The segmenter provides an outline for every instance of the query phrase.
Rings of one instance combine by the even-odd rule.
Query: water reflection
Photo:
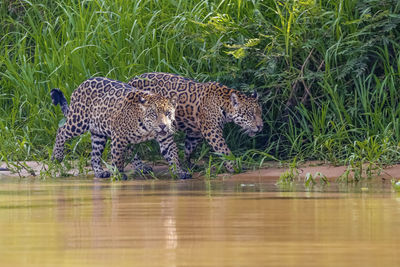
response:
[[[226,180],[222,181],[142,181],[114,182],[95,180],[66,180],[53,182],[1,179],[0,184],[0,253],[2,266],[19,266],[35,264],[42,266],[66,266],[74,264],[79,266],[100,265],[131,266],[137,264],[144,266],[346,266],[354,265],[379,266],[399,265],[396,255],[400,239],[399,234],[400,213],[399,196],[391,191],[387,184],[361,185],[370,189],[366,192],[355,186],[351,186],[346,189],[333,184],[328,188],[311,192],[298,184],[296,192],[282,191],[272,182],[259,180],[245,181]]]

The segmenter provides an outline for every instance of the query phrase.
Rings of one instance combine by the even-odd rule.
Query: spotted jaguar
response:
[[[146,73],[132,79],[127,83],[139,90],[143,91],[156,93],[171,98],[178,97],[178,102],[175,117],[176,119],[175,124],[178,130],[186,132],[185,145],[185,157],[189,166],[191,165],[190,156],[196,147],[204,137],[214,151],[226,155],[230,154],[231,152],[227,145],[223,136],[223,128],[226,123],[233,122],[241,127],[249,136],[253,136],[261,131],[263,127],[262,112],[261,106],[258,102],[258,95],[255,91],[250,97],[241,92],[230,88],[217,82],[209,82],[201,83],[178,75],[166,73],[155,72],[151,73]],[[232,162],[226,161],[225,168],[230,172],[234,171]]]
[[[66,118],[66,123],[58,129],[52,156],[53,160],[63,161],[64,155],[64,144],[69,139],[90,131],[92,148],[91,157],[91,163],[95,176],[99,178],[105,178],[110,176],[110,172],[103,169],[101,165],[101,157],[105,147],[107,138],[111,137],[111,146],[112,164],[122,173],[124,169],[124,156],[128,144],[134,144],[153,139],[158,141],[161,153],[172,167],[176,175],[182,179],[190,178],[190,174],[180,168],[176,144],[173,140],[175,113],[177,99],[173,97],[167,98],[154,93],[137,90],[125,83],[101,77],[96,77],[83,82],[71,95],[71,102],[69,106],[63,93],[58,89],[53,89],[50,94],[54,105],[60,104],[63,113]]]

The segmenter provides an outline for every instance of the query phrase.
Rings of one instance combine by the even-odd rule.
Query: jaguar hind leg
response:
[[[86,124],[82,115],[82,110],[74,108],[72,112],[68,112],[67,120],[66,123],[57,130],[56,140],[54,146],[51,158],[52,160],[56,160],[60,162],[64,159],[64,152],[65,142],[70,139],[74,137],[78,136],[84,133],[88,130],[88,124]],[[72,115],[70,114],[80,114],[80,116]]]
[[[57,130],[56,140],[53,148],[53,152],[51,158],[51,160],[56,160],[60,162],[63,160],[64,156],[64,150],[65,142],[73,137],[77,136],[81,134],[76,131],[72,131],[70,127],[68,127],[64,125]]]

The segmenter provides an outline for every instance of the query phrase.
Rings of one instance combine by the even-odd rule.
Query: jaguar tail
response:
[[[52,101],[52,103],[56,106],[59,104],[61,107],[61,109],[65,117],[67,117],[69,110],[68,103],[64,95],[60,89],[56,88],[54,89],[52,89],[50,93]]]

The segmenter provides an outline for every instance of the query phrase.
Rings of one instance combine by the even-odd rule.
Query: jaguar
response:
[[[78,136],[88,131],[91,133],[91,164],[96,178],[110,178],[111,172],[103,169],[101,165],[101,158],[108,137],[111,137],[111,147],[112,165],[122,173],[124,169],[124,158],[128,144],[135,144],[154,139],[159,143],[161,152],[177,176],[182,179],[190,178],[191,174],[181,169],[178,158],[178,150],[173,140],[175,113],[178,98],[172,97],[168,98],[151,92],[139,91],[126,83],[101,77],[95,77],[85,81],[72,93],[70,106],[61,90],[57,88],[50,90],[51,98],[54,105],[60,105],[67,122],[58,129],[52,156],[52,160],[62,161],[64,157],[64,146],[66,141],[73,137]]]
[[[177,97],[178,101],[175,113],[175,121],[176,129],[186,132],[185,143],[185,157],[188,165],[191,166],[190,156],[199,143],[205,138],[215,152],[228,156],[231,152],[227,145],[223,135],[223,128],[226,123],[233,122],[241,127],[249,136],[253,136],[261,131],[263,127],[262,110],[258,100],[258,93],[255,91],[249,96],[237,90],[228,87],[218,82],[200,82],[174,74],[157,72],[152,72],[139,75],[130,80],[128,84],[141,91],[156,93],[169,98]],[[233,163],[229,161],[225,161],[224,165],[228,172],[234,172]]]

